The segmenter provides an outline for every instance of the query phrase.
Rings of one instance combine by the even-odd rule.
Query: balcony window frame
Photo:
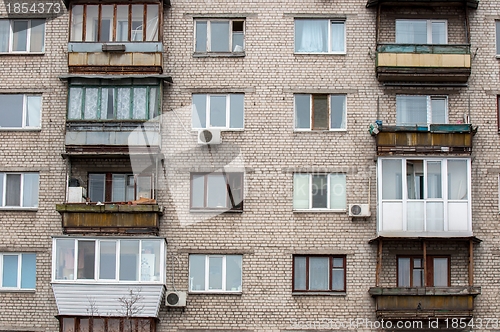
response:
[[[0,97],[5,96],[14,97],[18,96],[22,96],[22,103],[21,107],[15,110],[21,112],[21,126],[14,127],[10,126],[2,127],[0,121],[0,130],[18,130],[22,131],[31,130],[41,130],[41,125],[42,109],[43,99],[41,94],[0,94]],[[7,113],[13,109],[14,107],[7,103],[2,103],[2,100],[0,98],[0,116],[3,113]],[[30,113],[30,100],[38,100],[34,106],[38,106],[34,113]],[[34,121],[38,124],[34,125],[29,125],[29,121]],[[3,112],[1,110],[2,106],[3,107],[9,108]],[[30,120],[31,116],[34,119]]]
[[[448,20],[444,19],[396,19],[395,26],[395,40],[396,44],[406,44],[413,45],[417,44],[418,45],[424,44],[433,45],[448,45]],[[406,22],[426,22],[426,43],[403,43],[398,41],[398,32],[397,30],[398,22]],[[444,23],[445,28],[444,33],[444,39],[445,39],[444,43],[434,43],[432,39],[433,35],[433,31],[432,24],[434,23]]]
[[[37,210],[39,205],[39,199],[40,177],[38,172],[0,172],[0,210],[6,210],[10,209],[21,210]],[[12,197],[12,193],[8,195],[8,178],[9,174],[11,176],[15,176],[19,175],[19,205],[7,205],[7,198],[8,196]],[[33,184],[26,181],[26,175],[36,175],[37,179],[36,184],[36,192],[31,191],[25,186],[32,186]],[[25,191],[29,192],[34,193],[34,196],[31,196],[30,199],[36,201],[34,205],[28,206],[23,205],[26,203]]]
[[[428,287],[451,287],[451,256],[447,255],[426,255],[427,261],[424,263],[423,256],[413,255],[397,255],[396,258],[397,263],[396,266],[397,283],[397,287],[407,287],[414,288],[427,286]],[[435,286],[434,271],[435,259],[447,259],[447,269],[446,267],[447,275],[447,286],[439,285],[441,286]],[[401,271],[400,264],[400,259],[410,259],[410,272],[409,270],[410,284],[408,285],[402,285],[400,282],[400,275]],[[415,285],[414,280],[414,272],[415,268],[421,270],[421,275],[422,281],[420,285]],[[414,260],[419,259],[421,260],[421,267],[414,268]],[[428,272],[426,276],[424,272]]]
[[[347,94],[294,94],[294,131],[347,131]],[[327,97],[328,114],[326,116],[328,119],[328,127],[319,127],[315,128],[315,99],[317,102],[320,97]],[[309,96],[309,127],[298,127],[299,117],[298,112],[306,112],[306,109],[299,109],[299,105],[298,98],[308,96]],[[335,107],[335,111],[334,108],[334,98],[338,97],[343,97],[342,104],[342,109]],[[333,115],[338,115],[339,111],[342,113],[339,127],[334,127],[333,124],[339,120]]]
[[[200,94],[192,94],[192,130],[199,130],[209,128],[220,129],[226,131],[240,131],[244,130],[245,122],[245,93],[213,94]],[[211,125],[212,99],[215,98],[220,98],[225,97],[225,126]],[[200,102],[205,104],[205,110],[200,112],[196,104],[200,104]],[[230,122],[235,121],[234,125]],[[205,98],[204,102],[201,98]],[[241,102],[237,100],[241,98]],[[238,121],[240,117],[242,121]]]
[[[297,254],[292,256],[292,293],[331,293],[339,293],[344,294],[347,288],[346,284],[347,280],[347,262],[346,255],[305,255]],[[311,282],[310,278],[311,270],[310,262],[311,258],[328,258],[328,289],[311,289]],[[305,289],[298,288],[297,283],[297,272],[298,266],[296,261],[300,258],[305,258],[305,271],[302,271],[305,284]],[[343,271],[343,289],[333,289],[332,283],[333,279],[333,273],[334,269]],[[342,259],[342,266],[334,266],[334,259]]]
[[[193,51],[195,55],[211,54],[216,55],[244,55],[245,53],[246,18],[240,17],[242,18],[195,18],[193,28],[194,30]],[[228,50],[213,50],[212,41],[212,23],[221,23],[224,22],[228,22]],[[206,22],[206,35],[204,39],[198,35],[202,32],[199,32],[198,24],[203,22]],[[235,42],[235,36],[242,35],[242,41],[243,43],[241,51],[234,48],[241,45],[233,45]],[[205,50],[200,49],[197,45],[198,43],[198,38],[203,39],[203,43],[205,46]],[[243,28],[236,30],[235,24],[236,22],[241,23]]]
[[[70,9],[69,36],[69,42],[98,43],[133,43],[160,42],[162,39],[162,16],[163,8],[161,3],[144,1],[139,3],[105,3],[73,4]],[[142,26],[144,26],[144,22],[148,22],[147,7],[152,5],[157,6],[157,17],[156,32],[150,40],[148,40],[148,28],[146,24],[146,29],[141,29],[142,33],[141,40],[132,40],[133,30],[132,25],[134,6],[143,6],[142,11]],[[118,6],[128,6],[127,15],[127,40],[118,40],[117,36],[118,12]],[[97,31],[93,32],[97,34],[97,40],[88,40],[87,33],[88,6],[97,6]],[[103,6],[112,6],[112,15],[110,18],[110,40],[102,40],[101,32],[102,28],[102,18]],[[73,34],[74,32],[75,8],[82,7],[81,35],[75,39]]]
[[[216,293],[241,294],[242,292],[243,280],[243,255],[239,254],[189,254],[189,293]],[[229,278],[227,266],[227,257],[229,256],[239,257],[239,284],[236,290],[227,290],[227,279]],[[193,289],[193,279],[194,281],[192,265],[193,267],[192,258],[194,261],[194,257],[204,257],[204,267],[203,265],[204,273],[203,277],[204,283],[202,289]],[[215,259],[220,258],[222,259],[221,266],[221,288],[214,288],[210,289],[210,281],[214,279],[210,278],[214,275],[210,269],[210,261],[211,257]]]
[[[36,287],[36,253],[32,253],[24,252],[21,253],[17,252],[0,252],[0,292],[7,291],[35,291]],[[7,273],[11,274],[12,270],[5,271],[5,256],[17,256],[17,262],[16,277],[16,286],[4,286],[5,274]],[[23,275],[32,272],[35,274],[30,277],[28,281],[34,287],[23,287]],[[23,264],[23,259],[26,259],[30,265],[29,268]],[[28,255],[35,259],[31,261],[28,261]],[[32,267],[31,264],[35,264]]]
[[[346,43],[347,39],[346,18],[294,18],[294,54],[322,54],[341,55],[345,55],[347,52],[347,47]],[[314,21],[318,22],[323,21],[327,24],[327,51],[314,51],[302,50],[297,46],[298,40],[298,35],[297,22],[299,21]],[[332,40],[333,36],[332,25],[341,24],[343,28],[342,45],[343,50],[333,50]]]
[[[316,212],[345,212],[347,208],[347,178],[345,173],[312,173],[298,172],[293,174],[293,211]],[[326,201],[327,207],[314,207],[314,196],[316,191],[314,181],[314,176],[323,177],[327,177],[327,196]],[[303,202],[300,205],[300,201],[304,200],[304,195],[300,195],[303,190],[296,187],[301,185],[299,177],[303,177],[304,176],[308,176],[308,207],[302,207]],[[340,183],[336,182],[333,186],[337,189],[337,185],[341,185],[342,195],[336,194],[336,196],[340,202],[335,201],[336,205],[340,203],[340,207],[336,208],[332,206],[332,199],[336,199],[332,195],[332,178],[336,177],[341,176]]]
[[[433,101],[437,101],[441,100],[444,101],[444,115],[445,119],[444,124],[447,124],[449,121],[449,103],[448,96],[444,95],[413,95],[398,94],[396,97],[396,125],[401,126],[427,126],[431,124],[443,124],[440,122],[434,122],[433,119],[434,114],[432,105]],[[426,98],[426,123],[420,122],[403,122],[399,119],[402,117],[409,117],[413,113],[417,112],[410,112],[411,110],[410,108],[405,116],[402,112],[401,98],[415,98]]]
[[[87,237],[83,238],[54,237],[52,249],[52,283],[101,284],[165,284],[166,278],[165,270],[166,248],[165,240],[161,238],[140,238],[136,237],[130,238],[112,238],[108,237],[104,238]],[[122,241],[138,241],[138,253],[136,261],[136,270],[137,280],[121,279],[121,254],[126,253],[122,250]],[[159,264],[158,268],[159,276],[153,275],[153,279],[147,280],[141,280],[143,276],[143,267],[146,251],[143,243],[148,241],[159,244],[158,258],[154,257],[155,261]],[[101,243],[115,243],[114,263],[115,265],[114,274],[114,278],[101,278]],[[92,270],[93,278],[83,277],[78,277],[79,270],[85,270],[85,254],[79,253],[81,242],[93,243],[93,266],[89,266]],[[72,248],[68,247],[71,251],[60,255],[58,241],[62,241],[73,242]],[[65,277],[62,268],[57,266],[59,256],[64,258],[62,263],[70,265],[66,268],[69,272],[72,268],[74,272]],[[82,257],[84,260],[83,265],[79,264]]]
[[[154,173],[142,174],[136,174],[124,172],[125,173],[111,172],[92,172],[88,174],[88,181],[87,185],[88,191],[88,196],[91,202],[98,202],[91,199],[91,193],[93,189],[93,184],[91,179],[93,175],[104,175],[104,180],[103,184],[104,186],[104,190],[103,194],[105,198],[103,202],[107,203],[132,201],[140,199],[140,192],[138,192],[138,178],[150,178],[150,186],[149,199],[155,199],[155,180]],[[131,176],[134,180],[133,181],[134,198],[130,200],[121,201],[113,200],[113,184],[115,175],[118,176],[125,176],[125,180],[128,181]],[[127,197],[127,192],[129,185],[125,184],[125,191],[124,196]]]
[[[203,173],[194,172],[190,174],[190,209],[192,212],[203,211],[217,211],[238,212],[242,212],[244,207],[244,172],[225,172]],[[211,195],[208,191],[209,187],[208,178],[213,176],[223,177],[226,185],[225,206],[210,207],[208,200]],[[203,206],[194,206],[194,200],[193,195],[196,191],[194,187],[195,183],[195,177],[203,178]],[[237,189],[242,200],[238,204],[235,200],[234,194]],[[230,180],[234,178],[234,182]],[[235,186],[237,188],[231,188]],[[239,184],[238,181],[238,176],[239,178]]]
[[[9,29],[7,38],[7,51],[0,49],[0,55],[5,54],[45,54],[45,45],[46,23],[45,19],[0,19],[0,24],[3,22],[8,21],[8,29]],[[19,51],[13,50],[14,46],[15,35],[14,28],[14,22],[27,22],[26,37],[25,45],[26,51]],[[38,25],[39,24],[33,24],[34,21],[43,21],[43,28],[41,46],[41,50],[31,51],[32,46],[32,40],[31,42],[33,32]],[[0,32],[5,32],[7,31],[2,31],[2,27],[0,25]],[[6,39],[0,35],[0,39]],[[32,39],[36,41],[36,38]]]

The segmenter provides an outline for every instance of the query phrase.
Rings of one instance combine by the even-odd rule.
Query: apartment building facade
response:
[[[0,222],[2,229],[0,253],[0,331],[256,331],[450,329],[482,331],[499,328],[497,223],[499,216],[498,103],[500,92],[500,4],[492,0],[328,0],[300,1],[68,0],[50,5],[39,1],[18,2],[6,0],[0,4]]]

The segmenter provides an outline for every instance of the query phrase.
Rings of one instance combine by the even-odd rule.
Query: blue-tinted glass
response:
[[[207,50],[207,22],[205,21],[199,21],[197,22],[196,23],[196,32],[195,51],[198,52],[206,52]]]
[[[21,288],[26,289],[35,289],[36,281],[36,254],[22,254],[21,277]]]
[[[17,287],[18,271],[18,255],[3,255],[3,278],[2,287]]]
[[[206,95],[204,94],[193,94],[192,97],[192,128],[206,128]]]

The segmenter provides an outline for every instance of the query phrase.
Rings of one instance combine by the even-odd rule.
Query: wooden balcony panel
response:
[[[118,53],[112,52],[76,52],[72,53],[68,53],[68,64],[70,73],[85,72],[104,72],[127,73],[141,72],[154,73],[162,73],[162,53],[159,52],[155,53],[131,52]]]

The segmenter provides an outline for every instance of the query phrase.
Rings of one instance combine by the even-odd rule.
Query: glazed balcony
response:
[[[397,287],[393,288],[379,287],[374,287],[370,288],[369,293],[376,300],[376,314],[378,319],[393,320],[411,320],[443,318],[464,318],[469,319],[473,317],[474,303],[474,298],[481,293],[481,287],[462,286],[464,287],[425,287],[413,288]]]
[[[471,72],[471,62],[470,45],[421,45],[399,44],[377,44],[376,72],[378,80],[385,83],[390,82],[424,82],[458,84],[463,84],[467,82]]]

